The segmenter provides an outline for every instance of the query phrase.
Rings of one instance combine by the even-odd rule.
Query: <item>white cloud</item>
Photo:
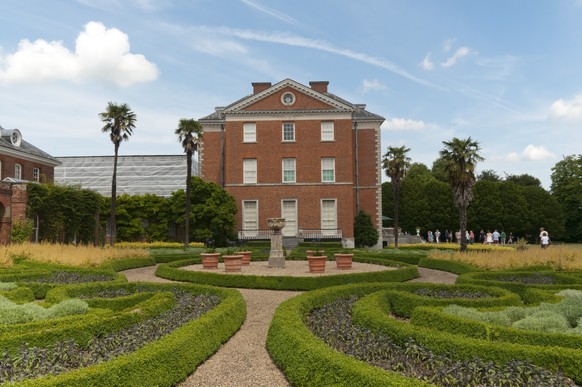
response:
[[[298,24],[297,20],[289,16],[274,9],[262,5],[255,1],[251,0],[240,0],[245,4],[257,10],[275,18],[286,23],[294,25]]]
[[[89,22],[76,39],[75,52],[71,52],[61,41],[48,41],[41,39],[31,42],[26,39],[21,40],[16,52],[0,57],[0,83],[34,83],[58,80],[81,82],[95,80],[124,87],[135,83],[151,81],[156,79],[158,75],[158,69],[156,65],[148,61],[143,55],[130,53],[130,46],[128,36],[116,28],[107,29],[101,22]]]
[[[522,153],[523,157],[530,160],[542,160],[553,159],[556,157],[553,153],[549,151],[543,146],[536,146],[529,144]]]
[[[504,156],[497,155],[489,158],[493,161],[508,161],[512,162],[525,161],[538,161],[551,160],[556,158],[555,154],[551,152],[543,146],[536,146],[532,144],[528,144],[521,153],[512,152]]]
[[[388,120],[383,123],[382,127],[387,130],[391,131],[406,130],[406,131],[415,130],[415,131],[427,129],[430,125],[426,124],[423,120],[415,120],[404,118],[393,118]]]
[[[450,51],[450,50],[456,41],[458,39],[451,38],[449,39],[447,39],[443,44],[443,52],[447,52]]]
[[[330,53],[348,58],[357,61],[385,69],[417,83],[442,89],[441,87],[421,78],[417,77],[394,63],[386,59],[347,49],[337,47],[324,40],[317,40],[303,37],[284,32],[261,32],[245,29],[237,29],[226,27],[210,27],[202,26],[191,29],[197,33],[203,32],[208,33],[219,34],[245,40],[256,41],[297,47],[308,48]]]
[[[371,80],[365,79],[362,82],[361,91],[365,93],[369,91],[374,91],[385,90],[386,86],[376,79]]]
[[[519,161],[520,158],[518,154],[514,152],[511,152],[513,153],[509,153],[506,157],[506,160],[509,161]]]
[[[576,122],[578,121],[582,121],[582,94],[576,96],[571,100],[567,101],[563,99],[559,99],[552,104],[550,110],[550,116],[557,119],[563,119]]]
[[[424,58],[420,65],[422,69],[429,71],[433,69],[434,68],[434,64],[430,59],[431,53],[429,52]]]
[[[440,65],[445,68],[448,68],[456,64],[458,60],[468,55],[473,52],[467,47],[466,46],[458,48],[455,53],[444,62]]]

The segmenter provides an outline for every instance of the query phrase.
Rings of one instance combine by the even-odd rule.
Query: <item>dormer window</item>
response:
[[[21,132],[17,129],[12,129],[14,130],[7,130],[3,131],[3,136],[6,136],[10,138],[10,141],[13,146],[17,146],[18,148],[21,144],[22,138]]]

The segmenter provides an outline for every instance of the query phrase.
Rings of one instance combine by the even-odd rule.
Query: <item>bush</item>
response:
[[[355,219],[354,224],[354,238],[356,246],[361,247],[367,247],[374,246],[378,243],[379,235],[377,229],[373,226],[370,215],[365,213],[363,210],[360,210]]]

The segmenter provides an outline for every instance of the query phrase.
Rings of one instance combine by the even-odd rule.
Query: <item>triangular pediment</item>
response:
[[[355,107],[345,101],[342,101],[308,87],[290,79],[286,79],[259,92],[243,98],[224,109],[225,114],[230,114],[266,111],[323,111],[350,112],[354,111]],[[292,93],[294,100],[293,104],[285,104],[282,97],[288,93]]]

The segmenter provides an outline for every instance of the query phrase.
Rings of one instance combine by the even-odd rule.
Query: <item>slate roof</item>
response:
[[[17,129],[7,130],[0,126],[0,153],[4,153],[8,152],[14,154],[20,154],[24,158],[37,158],[49,165],[55,166],[59,165],[59,161],[54,157],[30,143],[22,138],[21,142],[19,146],[12,144],[10,135]]]

